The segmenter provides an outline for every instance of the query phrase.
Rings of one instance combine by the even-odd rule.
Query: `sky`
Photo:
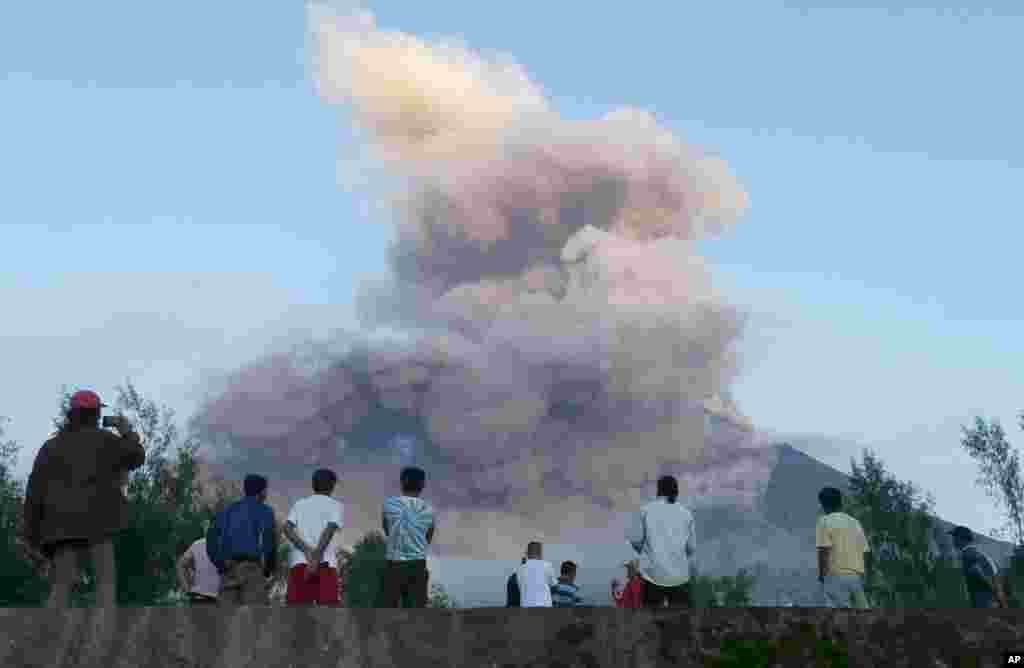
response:
[[[1018,119],[1024,95],[1015,84],[1024,11],[1014,2],[975,6],[761,2],[668,3],[636,1],[626,6],[524,1],[516,4],[375,2],[367,5],[381,26],[428,37],[451,34],[484,51],[512,54],[566,117],[590,118],[627,104],[654,112],[663,126],[725,157],[750,195],[750,213],[724,237],[701,244],[721,291],[752,312],[734,398],[761,431],[814,437],[814,456],[845,472],[862,447],[874,449],[894,474],[934,494],[937,514],[986,533],[1002,524],[1002,514],[974,482],[978,468],[959,446],[959,429],[977,414],[1000,419],[1015,442],[1024,364],[1014,352],[1024,328],[1011,307],[1017,295],[1007,277],[1022,244],[1020,192],[1024,183],[1024,139]],[[60,9],[17,2],[0,8],[0,177],[5,187],[0,203],[1,413],[11,417],[5,433],[23,446],[17,469],[24,476],[47,433],[61,386],[92,387],[107,397],[126,378],[185,417],[196,407],[208,382],[277,346],[356,326],[353,298],[361,281],[385,275],[389,230],[373,223],[381,199],[348,125],[316,95],[306,64],[306,15],[300,3],[116,3]]]

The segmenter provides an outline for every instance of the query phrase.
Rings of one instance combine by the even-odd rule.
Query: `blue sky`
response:
[[[939,515],[987,531],[1002,520],[974,480],[977,468],[958,446],[958,428],[977,412],[1000,418],[1018,444],[1024,365],[1018,352],[1024,334],[1012,272],[1024,243],[1020,194],[1024,189],[1024,134],[1020,129],[1023,7],[1012,1],[966,11],[950,5],[845,8],[822,3],[557,3],[522,0],[517,3],[371,3],[380,26],[426,36],[461,35],[473,48],[513,54],[567,117],[593,117],[625,103],[654,111],[661,122],[727,159],[751,195],[752,213],[731,235],[703,244],[722,290],[755,313],[744,351],[747,372],[735,391],[744,411],[764,430],[834,437],[836,446],[810,453],[845,471],[860,445],[874,448],[896,474],[934,493]],[[24,445],[18,471],[26,473],[47,429],[61,383],[110,389],[127,375],[187,415],[201,380],[257,356],[276,342],[351,325],[354,288],[361,278],[383,273],[388,230],[371,222],[373,192],[339,185],[338,157],[355,151],[343,117],[316,99],[304,63],[305,16],[301,4],[224,2],[108,3],[62,7],[36,3],[6,3],[0,11],[0,181],[0,268],[2,411],[14,418],[7,431]]]

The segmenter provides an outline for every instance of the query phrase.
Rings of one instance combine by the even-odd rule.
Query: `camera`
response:
[[[113,428],[115,425],[113,416],[104,416],[102,419],[102,428]]]

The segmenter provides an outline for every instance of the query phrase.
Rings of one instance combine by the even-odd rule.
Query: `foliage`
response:
[[[17,542],[22,515],[23,484],[15,479],[13,471],[16,463],[19,446],[14,441],[4,441],[4,419],[0,418],[0,606],[36,606],[46,599],[48,584],[37,576],[31,563],[23,557]]]
[[[692,603],[695,608],[735,607],[749,607],[751,603],[751,591],[755,579],[745,569],[741,569],[735,576],[714,577],[697,575],[694,579],[691,591]]]
[[[997,420],[986,421],[978,416],[973,428],[962,428],[963,433],[961,444],[971,457],[980,462],[981,476],[978,481],[995,500],[1003,506],[1007,514],[1007,524],[996,534],[1004,536],[1010,534],[1018,546],[1024,545],[1024,482],[1021,477],[1019,452],[1011,447],[1000,424]],[[1024,429],[1024,413],[1020,414],[1021,428]]]
[[[1012,537],[1017,546],[1008,571],[1009,584],[1008,591],[1011,607],[1024,607],[1024,483],[1021,476],[1019,451],[1011,447],[998,420],[986,421],[977,416],[973,428],[962,428],[963,434],[961,443],[964,448],[980,464],[981,475],[977,482],[984,487],[987,493],[1005,509],[1008,521],[1002,528],[995,531],[996,535]],[[1024,412],[1019,416],[1020,426],[1024,430]]]
[[[866,574],[865,589],[869,601],[876,607],[967,607],[967,599],[960,572],[952,556],[945,547],[945,541],[938,540],[931,516],[933,501],[930,495],[922,502],[919,490],[911,483],[896,480],[873,453],[864,450],[860,467],[851,459],[851,494],[844,504],[844,511],[860,521],[870,544],[872,565]]]
[[[385,546],[384,536],[380,532],[374,531],[366,534],[354,545],[350,571],[346,581],[346,608],[371,608],[380,607],[383,592],[381,586],[384,568]]]
[[[847,647],[830,639],[814,638],[773,640],[769,639],[725,638],[721,644],[719,656],[708,664],[717,668],[749,667],[764,668],[779,665],[789,665],[787,659],[792,660],[806,655],[806,648],[810,645],[814,647],[813,662],[804,664],[825,668],[846,668],[849,664]]]
[[[384,537],[378,530],[365,534],[353,548],[349,573],[346,578],[345,605],[352,608],[372,608],[381,606],[383,593],[382,582],[385,560],[385,546]],[[458,608],[458,602],[450,596],[441,584],[430,584],[429,608]]]

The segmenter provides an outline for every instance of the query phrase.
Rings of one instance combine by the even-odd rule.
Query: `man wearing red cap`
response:
[[[126,418],[117,416],[109,420],[120,435],[100,428],[101,409],[106,407],[95,392],[85,390],[72,395],[66,420],[58,433],[44,444],[38,453],[27,484],[25,506],[25,540],[54,561],[50,573],[51,589],[47,607],[63,607],[74,583],[78,580],[80,559],[87,556],[92,559],[96,577],[97,606],[116,606],[116,577],[113,538],[127,523],[127,502],[121,489],[124,474],[144,464],[145,454],[140,438]]]

